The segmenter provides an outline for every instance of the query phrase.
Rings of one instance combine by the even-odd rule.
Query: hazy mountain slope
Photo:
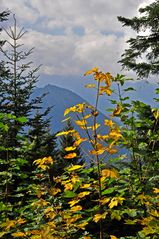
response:
[[[64,123],[61,122],[64,118],[63,114],[65,109],[79,103],[87,102],[84,99],[75,93],[69,90],[59,87],[52,85],[48,85],[46,86],[42,88],[37,88],[34,90],[33,97],[36,97],[42,95],[43,93],[47,93],[47,94],[43,100],[42,106],[44,110],[45,109],[49,106],[53,106],[53,107],[50,113],[51,119],[51,127],[54,132],[61,130],[64,126]],[[99,122],[103,122],[105,117],[101,112],[98,117]]]

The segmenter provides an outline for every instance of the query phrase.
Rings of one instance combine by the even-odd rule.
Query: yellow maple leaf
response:
[[[92,185],[90,184],[84,184],[79,188],[84,188],[82,189],[87,188],[88,188]]]
[[[113,116],[117,116],[121,113],[122,109],[123,108],[119,105],[117,105],[117,106],[113,112]]]
[[[74,106],[67,108],[64,112],[64,116],[65,116],[71,112],[76,112],[76,106]]]
[[[10,230],[11,227],[14,227],[17,222],[15,221],[17,220],[8,220],[7,218],[7,221],[1,224],[3,225],[0,226],[5,227],[6,230]]]
[[[35,160],[34,163],[35,165],[36,163],[37,167],[42,168],[40,169],[46,170],[49,166],[50,165],[54,164],[53,163],[53,158],[50,156],[46,157],[43,157],[45,158]]]
[[[109,126],[111,129],[113,127],[114,123],[112,120],[105,119],[104,121],[104,125]]]
[[[61,136],[70,134],[75,132],[75,130],[70,130],[66,131],[62,131],[56,134],[56,136]]]
[[[81,165],[73,165],[72,167],[68,168],[68,171],[72,171],[77,170],[83,168],[83,166]]]
[[[97,150],[90,150],[89,152],[94,155],[100,155],[104,153],[105,152],[105,148]]]
[[[88,88],[95,88],[97,86],[94,84],[86,84],[85,87]]]
[[[103,205],[107,204],[110,200],[110,198],[104,198],[100,200],[100,203]]]
[[[122,197],[113,197],[111,200],[111,201],[108,206],[109,206],[110,209],[118,205],[118,204],[122,205],[122,204],[125,199]]]
[[[103,169],[101,173],[102,177],[108,178],[106,177],[114,178],[118,178],[118,172],[116,170],[104,169]]]
[[[68,117],[66,118],[60,122],[65,122],[71,119],[71,117]]]
[[[87,235],[82,238],[84,239],[90,239],[92,238],[88,235]]]
[[[118,239],[116,236],[112,235],[110,235],[110,239]]]
[[[76,149],[76,147],[70,146],[71,147],[67,147],[66,146],[65,151],[72,151]]]
[[[72,190],[73,188],[73,184],[71,183],[66,183],[68,184],[64,184],[65,190]]]
[[[69,205],[70,203],[70,207],[72,207],[80,201],[81,200],[75,199],[68,202]]]
[[[51,188],[49,192],[50,194],[50,195],[54,196],[60,192],[61,192],[61,189],[59,188],[54,187],[52,188]]]
[[[109,87],[105,86],[107,87],[101,86],[99,92],[100,95],[103,95],[103,93],[106,93],[109,97],[112,93],[112,91]]]
[[[108,71],[105,75],[105,82],[108,88],[109,86],[110,88],[112,81],[110,81],[114,78],[112,76]]]
[[[97,139],[101,141],[103,141],[109,138],[109,137],[110,136],[106,135],[97,134]]]
[[[89,70],[84,73],[84,76],[94,73],[98,72],[99,68],[98,70],[98,67],[94,67],[93,69]]]
[[[115,148],[108,147],[104,149],[110,154],[114,154],[118,152],[119,151]]]
[[[93,220],[93,221],[97,223],[99,221],[102,219],[106,219],[105,218],[108,213],[106,212],[102,213],[104,214],[98,214],[94,215]]]
[[[87,119],[91,117],[92,115],[93,114],[88,114],[84,116],[84,119]]]
[[[78,198],[82,198],[85,197],[85,196],[90,194],[90,191],[83,191],[85,192],[81,192],[78,194]]]
[[[71,217],[66,219],[66,222],[67,226],[71,225],[72,224],[77,221],[77,220],[81,218],[82,217],[77,216],[75,217]]]
[[[70,153],[66,155],[63,157],[66,159],[71,159],[77,157],[77,154],[75,153]]]
[[[23,232],[17,232],[10,234],[14,237],[24,237],[26,234]]]
[[[73,175],[70,180],[75,184],[76,182],[80,182],[80,178],[76,175]]]
[[[157,121],[159,118],[159,109],[155,108],[153,108],[152,111],[153,115]]]
[[[96,143],[94,147],[94,150],[91,150],[90,153],[96,155],[100,155],[104,153],[105,152],[105,148],[102,144]],[[93,140],[92,143],[94,144]]]
[[[89,139],[85,138],[81,138],[79,139],[74,142],[74,146],[77,147],[78,146],[83,142],[87,141]]]
[[[75,120],[75,123],[79,126],[85,126],[87,123],[87,121],[85,120]]]
[[[81,229],[84,230],[85,230],[85,228],[88,223],[89,222],[85,221],[84,222],[77,224],[76,227]]]
[[[18,224],[23,224],[27,221],[23,218],[19,218],[17,221]]]
[[[71,210],[73,212],[81,211],[82,210],[82,206],[78,205],[71,207],[70,211]]]
[[[93,131],[99,128],[100,126],[101,125],[97,123],[91,127],[93,128],[92,129]]]
[[[157,188],[153,188],[153,192],[157,194],[159,193],[159,189]]]

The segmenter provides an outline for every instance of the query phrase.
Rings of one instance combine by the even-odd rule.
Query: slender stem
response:
[[[98,82],[97,93],[97,95],[95,105],[94,123],[94,134],[95,148],[96,152],[98,150],[97,145],[98,141],[97,140],[97,131],[96,127],[97,119],[97,115],[96,113],[98,109],[99,95],[100,83],[100,79]],[[100,159],[98,153],[96,155],[97,168],[98,172],[98,177],[99,193],[99,200],[100,200],[102,195],[101,188],[101,174],[100,163]],[[100,239],[104,239],[103,228],[103,223],[101,219],[100,221]],[[99,213],[102,213],[102,208],[100,202],[99,203]]]

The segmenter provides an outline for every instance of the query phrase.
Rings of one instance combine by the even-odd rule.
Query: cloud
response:
[[[121,0],[119,1],[105,0],[41,0],[2,0],[1,6],[2,10],[8,8],[17,15],[18,21],[27,28],[28,32],[24,37],[24,43],[29,48],[36,46],[32,57],[36,65],[43,64],[40,72],[51,75],[74,75],[83,74],[84,71],[94,66],[98,66],[103,70],[114,72],[120,71],[120,66],[117,62],[125,47],[125,40],[133,33],[128,29],[123,29],[121,25],[117,20],[118,15],[129,17],[137,15],[138,6],[144,1],[138,0]]]

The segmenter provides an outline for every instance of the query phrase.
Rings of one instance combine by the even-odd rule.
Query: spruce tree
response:
[[[6,21],[8,19],[9,13],[10,12],[4,11],[2,12],[0,12],[0,22]],[[2,46],[5,42],[5,41],[0,39],[0,46]],[[0,33],[2,31],[2,27],[0,27]]]
[[[156,0],[151,4],[139,9],[140,17],[134,17],[131,19],[119,16],[118,20],[125,26],[129,27],[135,31],[137,35],[134,37],[129,39],[127,42],[129,44],[129,48],[125,50],[124,54],[122,56],[121,60],[119,61],[122,65],[126,69],[135,71],[138,77],[141,78],[147,77],[150,75],[157,75],[159,72],[159,0]]]
[[[0,63],[0,78],[5,76],[6,74],[7,76],[8,71],[4,68],[4,64],[2,60]],[[4,11],[0,13],[0,22],[6,21],[8,19],[9,13],[10,12]],[[0,40],[0,50],[3,45],[4,45],[5,41],[1,39]],[[1,26],[0,29],[0,33],[1,35],[2,28]]]
[[[65,150],[68,146],[69,147],[73,146],[75,142],[75,138],[70,134],[67,135],[65,135],[61,136],[60,141],[60,155],[62,159],[63,163],[62,162],[63,167],[64,165],[67,166],[71,164],[76,164],[80,162],[82,162],[82,155],[81,151],[79,147],[76,147],[76,149],[72,150],[71,153],[76,153],[77,156],[75,158],[71,159],[68,159],[64,157],[69,153]],[[64,129],[64,131],[66,131],[73,130],[74,128],[70,120],[68,120],[66,125]]]
[[[21,39],[25,33],[24,29],[18,30],[15,15],[14,18],[14,26],[10,27],[9,31],[5,30],[5,31],[9,38],[9,41],[6,42],[7,50],[3,50],[3,45],[1,48],[1,52],[3,55],[3,67],[7,70],[7,74],[3,74],[0,78],[0,105],[1,113],[10,114],[18,118],[24,117],[31,118],[31,114],[33,109],[38,108],[38,104],[42,101],[42,97],[37,98],[31,100],[31,95],[33,91],[38,78],[36,74],[39,68],[32,69],[32,62],[26,62],[31,53],[32,53],[32,49],[28,51],[23,51],[23,46],[24,45],[20,44]],[[26,124],[25,120],[21,122],[13,119],[10,123],[10,130],[7,136],[7,147],[15,147],[19,146],[17,135],[23,132],[23,129]],[[12,149],[12,153],[11,157],[16,157],[16,151]]]
[[[0,189],[2,197],[2,201],[6,201],[11,203],[11,205],[18,205],[19,201],[27,201],[27,192],[29,187],[32,182],[33,171],[34,169],[33,161],[39,157],[47,156],[46,153],[53,153],[55,144],[53,135],[47,134],[46,128],[48,127],[48,121],[43,119],[43,114],[47,115],[48,111],[41,113],[41,104],[44,95],[33,99],[32,94],[39,76],[37,75],[39,67],[35,68],[32,67],[32,62],[26,62],[33,49],[25,51],[21,41],[25,33],[24,29],[18,30],[15,15],[14,18],[14,26],[5,31],[9,38],[7,42],[7,50],[4,50],[1,46],[1,52],[3,55],[3,67],[7,69],[7,73],[0,76],[0,107],[1,113],[5,115],[5,117],[1,118],[2,124],[7,125],[7,130],[0,129],[0,144],[1,148],[0,153],[0,162],[1,166],[0,170],[0,174],[4,176],[0,185]],[[28,136],[27,134],[30,128],[30,133]],[[36,115],[35,112],[40,112]]]

